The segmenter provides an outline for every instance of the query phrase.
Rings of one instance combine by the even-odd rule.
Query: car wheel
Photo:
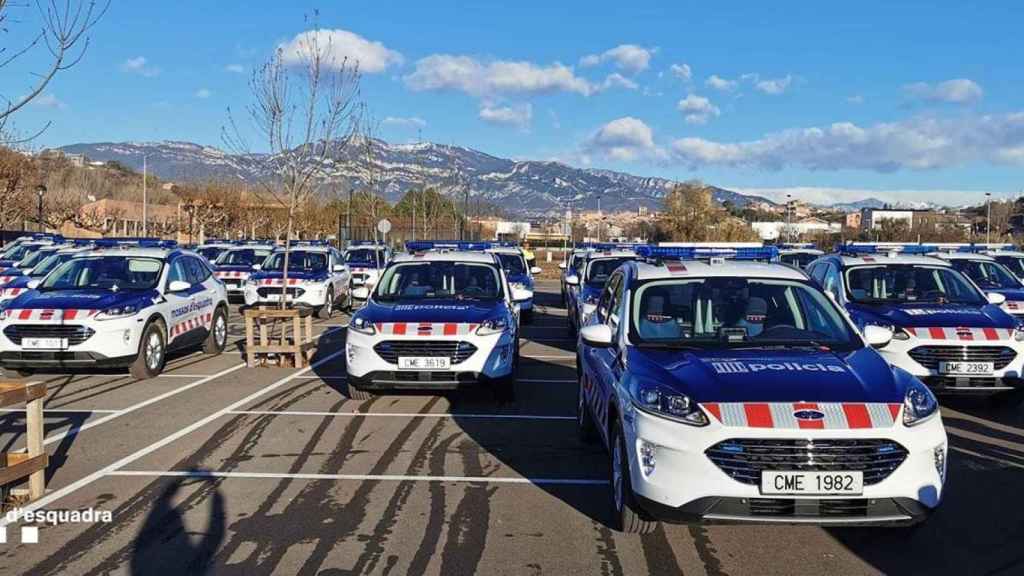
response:
[[[577,423],[577,427],[579,438],[586,443],[592,443],[596,440],[597,432],[595,424],[587,403],[584,389],[584,385],[582,373],[578,374]]]
[[[317,309],[316,314],[317,318],[322,319],[330,319],[333,314],[334,300],[333,292],[329,291],[326,296],[324,305]]]
[[[139,380],[150,379],[161,373],[166,361],[166,345],[165,336],[162,324],[158,322],[152,322],[144,329],[140,343],[140,348],[137,356],[130,367],[130,375]]]
[[[522,317],[522,322],[525,324],[532,324],[534,316],[532,308],[527,310],[523,310],[521,313]]]
[[[626,448],[625,439],[620,425],[617,420],[614,426],[610,472],[611,478],[612,496],[613,528],[624,533],[635,534],[649,534],[655,529],[657,524],[648,517],[637,505],[630,480],[630,468]]]
[[[219,355],[225,349],[227,342],[228,330],[226,314],[224,307],[218,307],[214,313],[213,320],[207,337],[204,342],[204,353],[212,355]]]

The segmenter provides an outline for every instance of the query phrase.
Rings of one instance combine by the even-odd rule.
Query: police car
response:
[[[25,268],[31,268],[26,262],[34,260],[36,255],[41,251],[45,251],[53,247],[65,244],[63,238],[56,240],[32,240],[21,243],[6,251],[0,257],[0,286],[12,278],[23,273]]]
[[[578,428],[584,440],[601,440],[610,452],[613,520],[619,530],[643,533],[655,528],[654,520],[687,522],[813,523],[826,525],[909,524],[923,520],[942,500],[946,469],[947,439],[934,394],[909,372],[890,366],[872,346],[884,346],[893,335],[888,329],[869,324],[862,335],[834,301],[800,271],[780,264],[747,261],[774,257],[774,249],[640,248],[636,251],[647,260],[627,263],[612,274],[587,325],[581,329],[578,350]]]
[[[1000,306],[1007,312],[1016,316],[1024,316],[1024,283],[1015,276],[1012,272],[989,255],[981,253],[986,248],[979,246],[965,245],[947,247],[939,246],[934,256],[946,261],[973,281],[983,292],[1001,294],[1006,300]]]
[[[387,246],[373,242],[356,241],[350,244],[343,255],[351,275],[351,285],[353,289],[353,300],[360,305],[364,303],[379,279],[381,273],[392,257],[391,249]],[[366,290],[356,290],[360,287]]]
[[[247,306],[280,303],[283,294],[286,303],[292,306],[314,309],[318,318],[330,318],[337,308],[345,309],[351,307],[350,275],[340,252],[328,244],[315,241],[300,241],[291,243],[288,258],[287,280],[284,273],[285,251],[282,247],[275,250],[246,281],[244,289],[244,299]]]
[[[132,376],[141,379],[154,377],[161,372],[170,351],[196,346],[211,354],[219,354],[226,345],[228,308],[224,286],[212,276],[212,270],[198,254],[178,249],[170,242],[154,241],[133,246],[125,245],[77,254],[60,264],[42,279],[28,285],[29,290],[0,305],[0,365],[27,375],[38,369],[88,367],[129,367]]]
[[[1011,244],[988,244],[982,252],[991,257],[1004,266],[1019,279],[1024,280],[1024,252],[1019,251]]]
[[[235,242],[228,240],[211,239],[196,247],[194,251],[212,264],[216,261],[220,254],[235,246]]]
[[[778,245],[780,263],[787,264],[802,269],[825,253],[821,250],[817,249],[815,243],[785,243]]]
[[[579,267],[579,273],[566,276],[566,282],[570,289],[567,293],[567,311],[570,336],[575,335],[584,317],[593,311],[605,283],[613,271],[621,265],[636,258],[632,244],[592,244],[594,250],[585,253]]]
[[[214,275],[225,284],[229,297],[233,296],[240,297],[244,295],[245,282],[257,269],[275,249],[274,244],[262,242],[241,242],[221,252],[214,262]]]
[[[520,318],[525,323],[530,323],[533,317],[535,280],[533,275],[541,273],[542,269],[536,266],[528,266],[523,250],[513,243],[498,242],[493,244],[487,251],[496,255],[512,288],[519,290],[524,294],[528,293],[529,297],[519,302]]]
[[[1018,328],[1018,320],[1000,308],[1006,297],[996,293],[986,294],[947,261],[927,255],[936,251],[934,246],[891,244],[851,244],[841,246],[838,253],[826,255],[809,266],[808,273],[847,310],[855,324],[862,329],[872,325],[894,329],[894,338],[879,351],[890,363],[918,377],[937,393],[972,393],[991,394],[1022,386],[1021,374],[1024,369],[1024,331]]]
[[[29,285],[42,279],[58,266],[75,255],[89,252],[95,249],[95,244],[84,244],[63,246],[47,252],[46,256],[29,271],[12,279],[0,288],[0,303],[10,300],[29,290]]]
[[[530,297],[526,291],[511,287],[496,256],[468,243],[442,248],[431,242],[411,242],[406,245],[410,253],[396,255],[386,269],[366,305],[354,314],[348,328],[346,345],[347,361],[346,366],[350,393],[356,398],[366,398],[375,389],[453,389],[476,385],[490,386],[499,398],[510,401],[514,396],[514,373],[518,358],[518,323],[515,304]]]
[[[590,245],[577,245],[566,257],[564,262],[559,263],[559,267],[561,271],[560,280],[561,297],[563,304],[568,304],[569,300],[569,290],[578,289],[578,285],[574,286],[570,286],[566,279],[571,276],[579,276],[580,271],[579,268],[582,264],[585,258],[586,253],[594,250]]]

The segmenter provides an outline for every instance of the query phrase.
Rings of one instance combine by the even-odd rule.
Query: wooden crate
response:
[[[291,308],[287,309],[265,306],[249,308],[244,311],[246,338],[246,357],[248,368],[267,364],[268,356],[272,354],[286,362],[290,360],[293,367],[302,368],[307,364],[316,344],[313,334],[312,319],[313,310]]]
[[[22,383],[0,382],[0,408],[22,403],[26,403],[26,422],[27,452],[7,453],[0,453],[0,486],[5,486],[28,477],[28,495],[31,501],[39,498],[45,493],[45,470],[48,464],[48,456],[44,450],[43,403],[46,393],[46,383]]]

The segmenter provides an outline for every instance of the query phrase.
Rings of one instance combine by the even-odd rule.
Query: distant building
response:
[[[806,235],[814,235],[823,233],[834,234],[841,234],[841,224],[828,222],[819,218],[810,217],[788,224],[783,221],[757,222],[751,223],[751,227],[758,233],[762,240],[787,240],[791,238],[795,240]]]
[[[861,228],[868,230],[880,228],[883,221],[904,222],[908,228],[913,228],[915,211],[908,209],[876,208],[865,208],[861,210]]]
[[[845,215],[845,225],[847,228],[860,229],[862,224],[862,214],[859,212],[850,212]]]
[[[83,154],[67,153],[59,149],[46,149],[40,152],[39,152],[37,156],[42,159],[55,160],[61,159],[66,160],[75,167],[84,167],[87,163],[87,157]]]

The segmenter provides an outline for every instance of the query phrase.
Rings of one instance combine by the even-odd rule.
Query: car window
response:
[[[190,257],[186,257],[185,260],[189,282],[194,285],[203,283],[210,275],[208,268],[201,263],[198,259]]]
[[[624,285],[624,278],[623,274],[619,273],[613,276],[613,282],[611,288],[611,297],[608,314],[608,320],[613,329],[617,329],[619,322],[619,311],[623,293]]]
[[[178,258],[171,263],[167,281],[168,287],[172,282],[181,281],[190,282],[188,271],[184,262],[184,258]]]
[[[855,267],[846,271],[847,295],[852,301],[867,304],[877,304],[889,302],[907,302],[952,303],[981,305],[987,302],[982,293],[961,273],[952,268],[920,264],[887,264]]]
[[[837,266],[831,263],[827,264],[824,279],[822,286],[827,291],[838,297],[841,292],[841,277]]]

